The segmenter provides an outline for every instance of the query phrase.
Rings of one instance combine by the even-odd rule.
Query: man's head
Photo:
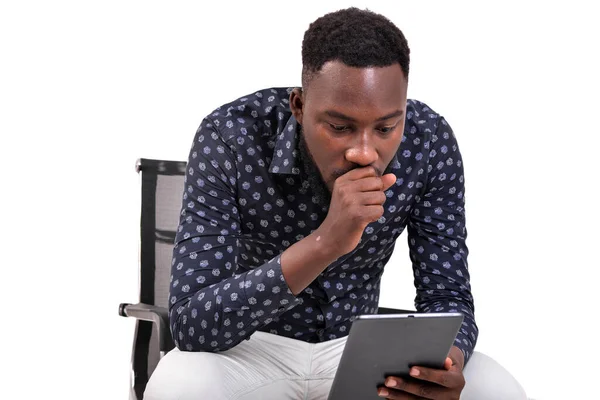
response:
[[[383,16],[367,11],[352,8],[325,15],[311,24],[305,34],[302,47],[303,70],[302,75],[303,88],[294,90],[290,96],[291,110],[302,128],[300,152],[315,163],[312,167],[309,162],[308,168],[318,169],[317,179],[331,192],[336,178],[355,168],[372,165],[381,175],[392,160],[400,144],[404,128],[410,52],[404,35],[396,26]]]

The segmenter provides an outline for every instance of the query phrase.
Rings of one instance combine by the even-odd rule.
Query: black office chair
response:
[[[168,299],[171,261],[175,235],[180,213],[186,162],[144,159],[139,159],[136,164],[136,171],[141,174],[140,260],[140,273],[139,304],[119,304],[119,315],[137,318],[132,351],[132,374],[130,396],[130,400],[141,400],[148,380],[162,356],[174,347],[169,328],[168,317]]]
[[[136,171],[141,174],[141,189],[142,193],[140,231],[140,278],[139,303],[135,304],[122,303],[119,307],[119,316],[136,318],[136,326],[133,343],[130,400],[141,400],[148,381],[161,358],[174,347],[170,333],[168,315],[168,300],[172,251],[181,209],[186,162],[145,159],[139,159],[136,165]],[[411,312],[407,311],[379,307],[379,314]]]

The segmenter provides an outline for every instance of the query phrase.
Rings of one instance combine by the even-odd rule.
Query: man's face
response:
[[[302,139],[321,176],[322,180],[330,193],[337,178],[353,169],[366,166],[374,166],[381,176],[389,165],[401,142],[404,130],[407,95],[407,81],[399,64],[386,67],[360,68],[349,67],[337,60],[325,64],[320,72],[310,80],[309,86],[303,92],[297,89],[289,96],[292,112],[302,127]]]

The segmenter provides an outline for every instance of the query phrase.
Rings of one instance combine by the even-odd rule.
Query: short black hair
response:
[[[399,63],[406,79],[408,80],[410,53],[407,41],[401,30],[385,17],[368,10],[362,10],[353,7],[326,14],[314,21],[305,33],[302,44],[302,83],[305,89],[312,77],[319,72],[325,63],[329,61],[340,61],[348,66],[361,68],[370,67],[384,67]]]

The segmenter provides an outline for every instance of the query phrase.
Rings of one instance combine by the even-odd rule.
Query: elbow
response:
[[[217,338],[203,339],[205,336],[200,335],[199,339],[195,340],[190,337],[186,337],[185,332],[179,331],[174,331],[173,338],[175,345],[180,351],[193,352],[201,352],[216,353],[228,350],[234,347],[239,343],[228,343],[222,339],[218,340]]]
[[[182,309],[172,309],[170,313],[170,329],[172,338],[175,345],[180,351],[195,352],[219,352],[227,350],[233,347],[239,343],[232,340],[227,333],[224,334],[219,327],[206,324],[206,321],[214,320],[214,315],[204,315],[199,313],[196,315],[191,315],[187,306]]]

